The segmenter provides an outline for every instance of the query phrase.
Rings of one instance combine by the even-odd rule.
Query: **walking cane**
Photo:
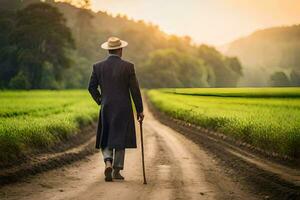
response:
[[[144,157],[144,153],[143,138],[143,134],[142,121],[139,121],[140,127],[141,140],[141,144],[142,158],[143,175],[144,182],[143,183],[143,184],[147,184],[145,172],[145,168]]]

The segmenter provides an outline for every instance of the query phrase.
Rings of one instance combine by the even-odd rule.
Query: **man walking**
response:
[[[104,49],[108,50],[109,54],[106,59],[93,65],[93,69],[90,80],[88,89],[91,95],[97,104],[101,106],[99,117],[96,141],[96,148],[101,148],[105,164],[105,181],[112,181],[112,179],[125,179],[120,173],[120,170],[123,170],[124,164],[125,148],[136,148],[136,137],[134,119],[130,95],[130,93],[134,102],[137,113],[137,117],[138,121],[142,121],[144,117],[143,112],[143,104],[141,94],[135,72],[134,65],[131,63],[121,59],[123,48],[127,46],[128,43],[116,37],[110,37],[107,42],[104,43],[100,46]],[[98,86],[100,86],[100,91],[98,90]]]

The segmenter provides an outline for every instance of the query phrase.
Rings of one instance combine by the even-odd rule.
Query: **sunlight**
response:
[[[295,24],[300,23],[300,17],[299,13],[300,7],[300,1],[294,0],[280,1],[282,0],[266,0],[262,1],[256,0],[252,1],[228,0],[193,0],[179,1],[167,0],[163,1],[157,0],[148,1],[144,0],[127,0],[123,1],[115,0],[92,0],[92,10],[98,11],[99,10],[114,14],[120,13],[125,14],[131,18],[137,19],[141,19],[152,22],[160,26],[162,30],[171,33],[181,35],[188,35],[192,37],[195,42],[202,43],[208,43],[218,45],[224,44],[242,36],[252,33],[254,30],[268,27]]]
[[[91,8],[91,4],[90,0],[53,0],[56,2],[65,2],[78,7],[83,8],[89,9]]]

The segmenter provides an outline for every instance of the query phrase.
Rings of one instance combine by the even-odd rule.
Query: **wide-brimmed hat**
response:
[[[119,39],[120,38],[114,37],[109,37],[106,43],[105,41],[101,46],[101,48],[108,50],[111,50],[123,48],[127,46],[128,44],[127,42]]]

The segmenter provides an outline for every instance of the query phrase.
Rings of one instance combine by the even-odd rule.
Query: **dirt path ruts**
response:
[[[222,168],[217,165],[219,164],[200,147],[187,139],[179,133],[157,121],[151,114],[146,106],[145,113],[146,117],[144,125],[146,161],[146,172],[148,180],[148,185],[142,185],[142,178],[140,149],[136,150],[127,150],[125,162],[125,168],[123,173],[126,179],[124,182],[114,182],[108,183],[104,182],[104,177],[103,173],[104,165],[100,152],[93,155],[83,160],[64,167],[27,178],[24,181],[4,186],[0,190],[0,199],[36,200],[45,199],[49,200],[102,199],[165,199],[220,199],[224,200],[229,199],[260,199],[254,194],[248,192],[246,188],[241,186],[223,173]]]

